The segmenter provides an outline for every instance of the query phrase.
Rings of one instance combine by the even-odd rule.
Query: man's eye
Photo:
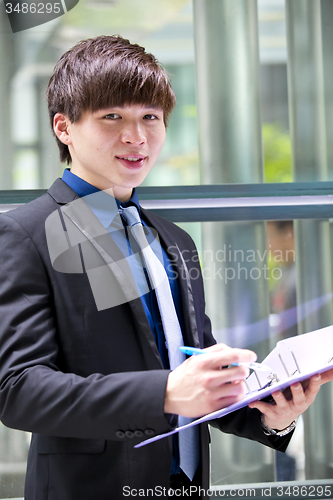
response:
[[[158,117],[156,115],[152,114],[146,114],[144,117],[144,119],[150,120],[154,120],[156,119],[157,121]]]
[[[118,114],[114,113],[110,113],[104,116],[106,117],[103,117],[110,120],[114,120],[120,118],[120,116]]]

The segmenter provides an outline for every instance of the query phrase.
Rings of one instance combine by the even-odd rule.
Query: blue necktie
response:
[[[173,370],[185,360],[185,356],[178,348],[183,345],[183,338],[172,296],[167,274],[163,266],[148,243],[138,211],[134,205],[126,208],[121,208],[120,212],[130,228],[131,232],[139,247],[143,257],[151,284],[152,288],[154,288],[162,322],[168,350],[170,369]],[[188,477],[192,480],[199,463],[199,436],[197,427],[192,427],[179,433],[179,445],[180,467]],[[184,425],[193,420],[179,415],[178,422],[179,425]]]

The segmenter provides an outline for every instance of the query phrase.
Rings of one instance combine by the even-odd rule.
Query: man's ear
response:
[[[54,117],[53,124],[54,133],[60,141],[66,145],[72,144],[71,143],[71,138],[69,130],[70,121],[66,115],[61,113],[56,113]]]

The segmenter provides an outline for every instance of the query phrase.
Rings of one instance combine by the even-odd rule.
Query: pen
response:
[[[240,362],[236,363],[232,363],[228,366],[244,366],[254,370],[264,371],[268,371],[271,372],[271,369],[267,366],[263,364],[254,362]],[[180,346],[179,348],[181,352],[182,352],[188,355],[195,355],[204,354],[207,352],[202,349],[185,346]]]

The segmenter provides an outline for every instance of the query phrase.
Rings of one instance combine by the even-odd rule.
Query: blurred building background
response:
[[[246,185],[252,197],[251,184],[278,183],[327,182],[333,180],[333,8],[331,0],[81,0],[77,6],[62,17],[38,27],[12,34],[4,9],[4,4],[0,2],[0,190],[46,189],[62,173],[64,166],[59,162],[57,149],[48,121],[45,92],[53,67],[60,55],[80,40],[103,34],[119,34],[146,47],[170,72],[178,103],[169,123],[166,143],[157,164],[145,182],[145,186],[228,185]],[[217,261],[208,257],[224,250],[227,257],[222,263],[225,278],[205,279],[207,306],[217,340],[257,350],[259,359],[266,355],[278,339],[330,325],[333,321],[331,251],[332,232],[330,220],[297,220],[278,225],[261,221],[182,223],[196,241],[207,277],[213,276]],[[276,481],[320,481],[332,478],[333,463],[332,408],[332,388],[325,386],[316,404],[307,414],[299,425],[288,456],[284,458],[257,444],[212,432],[212,484],[218,487]],[[24,472],[30,435],[6,429],[0,423],[0,499],[23,497]],[[236,273],[231,281],[226,279],[226,270]],[[267,278],[262,272],[266,263],[269,270]],[[256,255],[254,259],[240,258],[251,253]],[[240,264],[245,271],[236,276]]]
[[[4,118],[0,125],[1,136],[0,189],[18,189],[47,188],[54,179],[62,173],[63,166],[59,164],[56,145],[49,130],[45,91],[53,66],[61,54],[80,40],[103,34],[119,34],[146,47],[147,51],[152,51],[171,74],[178,104],[170,123],[167,140],[159,165],[147,180],[148,185],[175,185],[200,184],[201,178],[199,163],[196,102],[195,91],[195,65],[193,8],[191,0],[143,0],[139,3],[135,0],[80,0],[79,4],[65,15],[44,25],[11,35],[10,27],[1,4],[0,45],[1,78],[0,82],[0,103]],[[272,136],[276,142],[284,132],[288,138],[288,121],[286,33],[284,0],[260,0],[258,6],[259,21],[261,105],[264,124],[274,124]],[[270,172],[271,180],[283,181],[287,175],[273,177]],[[290,180],[291,162],[289,162],[289,176],[286,180]]]

